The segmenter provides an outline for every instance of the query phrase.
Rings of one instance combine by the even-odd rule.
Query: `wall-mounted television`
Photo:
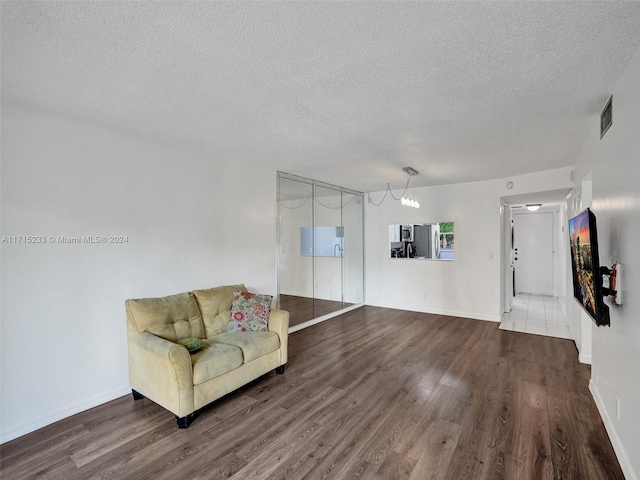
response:
[[[610,326],[609,307],[604,303],[603,294],[603,284],[599,261],[596,221],[595,215],[588,208],[569,220],[569,232],[573,285],[574,297],[598,326]]]

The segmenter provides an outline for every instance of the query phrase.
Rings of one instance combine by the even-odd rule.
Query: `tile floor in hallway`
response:
[[[500,329],[569,339],[572,338],[558,299],[557,297],[538,295],[518,293],[514,299],[513,306],[511,312],[504,314],[500,325]]]

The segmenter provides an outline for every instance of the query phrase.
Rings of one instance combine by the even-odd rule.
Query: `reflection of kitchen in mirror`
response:
[[[453,260],[454,256],[454,222],[439,222],[441,223],[427,222],[429,223],[411,224],[397,224],[389,225],[390,258],[424,259],[439,260]]]

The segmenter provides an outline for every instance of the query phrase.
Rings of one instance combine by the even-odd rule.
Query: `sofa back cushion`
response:
[[[202,315],[206,337],[210,338],[213,336],[227,331],[234,291],[248,292],[244,284],[239,284],[193,291]]]
[[[133,323],[139,332],[148,332],[174,342],[181,339],[191,337],[204,338],[204,326],[202,317],[195,298],[192,292],[178,294],[157,298],[131,299],[125,302],[128,317]]]

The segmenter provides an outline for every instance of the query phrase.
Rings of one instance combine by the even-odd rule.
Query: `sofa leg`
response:
[[[275,369],[276,374],[282,374],[284,373],[286,364],[280,366]]]
[[[183,417],[176,417],[177,424],[179,429],[183,429],[188,428],[195,417],[195,413],[193,413]]]
[[[135,390],[132,389],[132,395],[134,400],[139,400],[144,398],[144,396]]]

